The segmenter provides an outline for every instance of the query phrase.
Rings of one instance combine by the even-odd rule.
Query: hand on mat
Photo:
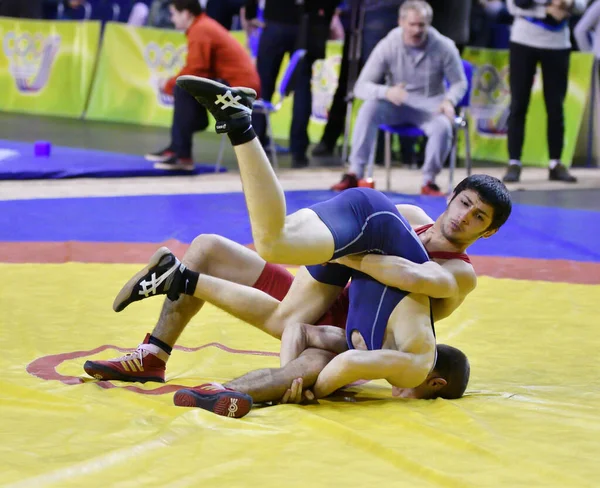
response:
[[[389,88],[386,92],[386,97],[388,101],[395,105],[399,106],[403,104],[407,97],[407,92],[405,89],[405,83],[401,83],[396,85]]]
[[[308,400],[309,401],[314,400],[314,395],[311,390],[307,390],[303,391],[303,382],[302,378],[294,379],[289,389],[285,393],[280,403],[285,404],[291,403],[298,404]]]

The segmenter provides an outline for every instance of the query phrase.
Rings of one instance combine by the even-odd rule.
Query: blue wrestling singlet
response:
[[[332,259],[351,254],[370,253],[398,256],[417,263],[422,263],[429,260],[427,252],[417,235],[405,218],[401,216],[393,203],[384,195],[378,191],[367,188],[353,188],[345,191],[333,198],[310,207],[328,227],[334,237],[335,249]],[[389,317],[396,306],[409,293],[382,284],[367,275],[337,264],[326,264],[307,267],[310,274],[319,282],[343,287],[352,276],[352,281],[349,289],[350,305],[346,329],[348,347],[353,348],[351,337],[353,330],[359,331],[364,339],[369,350],[381,349]]]

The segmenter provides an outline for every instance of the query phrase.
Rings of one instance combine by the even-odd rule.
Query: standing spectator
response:
[[[543,90],[547,116],[547,141],[549,153],[549,180],[576,182],[576,179],[561,162],[564,138],[564,100],[567,92],[569,64],[571,46],[570,37],[569,18],[574,11],[585,9],[586,0],[552,0],[549,5],[541,5],[533,0],[508,0],[507,4],[509,11],[515,18],[512,28],[510,46],[510,84],[511,96],[510,113],[508,121],[508,141],[509,163],[503,182],[519,182],[521,172],[521,157],[524,139],[526,117],[537,64],[541,63],[543,82]]]
[[[299,47],[313,46],[298,67],[296,73],[292,120],[290,136],[290,150],[292,157],[292,167],[297,168],[306,167],[308,163],[306,152],[309,144],[308,125],[312,108],[311,80],[312,76],[312,65],[315,60],[323,56],[329,31],[329,26],[339,0],[266,0],[264,10],[264,27],[260,37],[256,62],[262,88],[262,99],[271,101],[283,58],[286,53],[291,54]],[[252,36],[252,30],[258,27],[257,16],[258,4],[257,0],[248,0],[245,11],[248,29],[248,37]],[[253,117],[253,126],[263,145],[267,145],[266,130],[266,123],[264,115],[255,113]],[[302,25],[305,30],[301,31],[301,22],[304,16],[309,22]]]
[[[443,194],[434,181],[451,149],[453,134],[454,107],[463,97],[467,89],[467,82],[459,52],[452,40],[442,35],[430,25],[433,13],[429,4],[422,0],[407,0],[400,9],[399,27],[393,30],[376,47],[371,54],[357,81],[355,89],[356,96],[365,100],[358,113],[352,137],[352,150],[350,158],[350,171],[334,189],[341,190],[358,186],[358,180],[364,177],[365,169],[372,153],[380,124],[397,125],[411,123],[421,128],[428,137],[423,168],[423,179],[422,194],[439,196]],[[445,79],[450,84],[446,91]],[[388,84],[382,83],[387,76]]]
[[[240,9],[245,6],[246,0],[208,0],[205,10],[206,14],[221,24],[225,28],[228,30],[232,30],[233,19],[240,14]]]
[[[582,52],[593,52],[596,60],[600,59],[600,0],[597,0],[588,8],[577,24],[574,30],[574,35],[579,48]]]
[[[43,10],[42,7],[42,0],[0,0],[0,16],[20,18],[41,19]]]
[[[174,95],[174,110],[171,131],[171,142],[168,147],[158,152],[146,155],[147,160],[155,161],[155,167],[159,169],[193,171],[194,165],[192,158],[192,141],[193,133],[207,128],[209,121],[206,109],[184,90],[176,85],[176,77],[183,75],[194,75],[219,80],[231,86],[248,86],[260,92],[260,84],[257,72],[249,55],[242,45],[223,27],[204,13],[197,0],[171,0],[169,7],[172,21],[176,29],[185,30],[188,40],[188,52],[186,64],[175,77],[161,82],[160,89],[165,93]]]

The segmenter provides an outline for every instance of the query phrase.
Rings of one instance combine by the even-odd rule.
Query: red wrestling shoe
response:
[[[225,387],[217,383],[208,383],[192,388],[188,388],[180,390],[175,393],[173,401],[176,406],[191,407],[196,407],[204,409],[219,415],[234,418],[240,418],[246,415],[251,409],[253,402],[252,398],[248,395]]]
[[[358,186],[358,180],[355,174],[351,173],[347,173],[343,175],[343,176],[340,182],[332,186],[330,190],[340,192],[350,188],[354,188]]]
[[[144,343],[140,344],[136,350],[123,356],[114,359],[103,361],[86,361],[84,365],[84,369],[87,374],[99,380],[115,380],[131,382],[143,382],[151,381],[165,383],[165,378],[166,362],[169,356],[165,351],[155,345],[146,343],[151,335],[147,333]]]

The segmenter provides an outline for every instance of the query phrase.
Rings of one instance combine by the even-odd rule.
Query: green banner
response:
[[[464,58],[474,64],[473,88],[469,113],[469,120],[473,159],[506,163],[508,161],[507,138],[507,129],[510,101],[509,76],[509,53],[505,50],[498,50],[467,48],[463,54]],[[565,135],[562,159],[565,164],[570,165],[574,154],[578,136],[590,89],[593,56],[585,53],[571,53],[568,93],[565,102]],[[523,163],[530,166],[548,166],[548,154],[546,132],[546,114],[543,96],[541,70],[538,65],[527,116],[525,140],[522,156]],[[461,144],[461,154],[464,155],[464,140]]]
[[[184,35],[178,32],[161,29],[130,27],[122,24],[108,23],[105,30],[103,43],[87,115],[88,119],[124,122],[169,127],[172,121],[172,98],[159,90],[159,82],[176,74],[186,61],[186,41]],[[313,65],[313,108],[309,131],[312,141],[319,140],[336,87],[342,50],[341,42],[329,42],[327,59],[318,61]],[[291,97],[282,104],[281,110],[272,116],[273,131],[277,138],[288,139],[291,122],[292,102]],[[246,47],[245,32],[232,32],[233,37]],[[283,60],[279,81],[282,76],[288,61],[287,57]],[[273,98],[274,103],[278,101],[277,92]]]
[[[106,25],[90,102],[86,116],[88,119],[125,122],[168,127],[171,123],[173,99],[159,89],[160,82],[176,75],[185,63],[187,52],[185,35],[177,31],[162,29],[133,27],[118,23],[110,23]]]
[[[83,113],[88,97],[98,50],[100,31],[100,22],[65,21],[55,22],[0,18],[0,39],[2,39],[2,49],[0,56],[0,110],[72,117],[80,117]]]

